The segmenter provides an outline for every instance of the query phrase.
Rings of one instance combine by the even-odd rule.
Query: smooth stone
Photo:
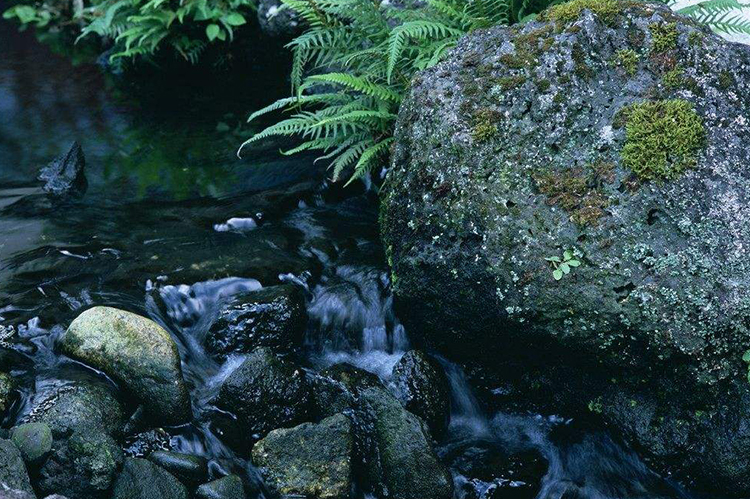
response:
[[[195,495],[196,499],[245,499],[246,497],[243,483],[240,477],[236,475],[229,475],[224,477],[202,485],[198,488]]]
[[[207,462],[205,458],[198,456],[168,451],[155,451],[148,458],[153,462],[166,470],[176,477],[188,486],[194,487],[205,481],[208,476],[208,471]]]
[[[162,468],[147,460],[139,458],[127,458],[120,474],[115,481],[111,499],[188,499],[188,492],[184,485],[174,476]]]
[[[24,461],[29,464],[37,463],[47,456],[52,449],[53,439],[52,432],[49,426],[44,423],[28,423],[17,426],[11,431],[11,440],[20,451]]]

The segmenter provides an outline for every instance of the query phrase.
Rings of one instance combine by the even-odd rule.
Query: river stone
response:
[[[48,494],[60,492],[76,499],[101,498],[106,496],[123,461],[123,452],[111,436],[103,432],[91,430],[72,433],[68,439],[58,440],[54,442],[51,454],[39,471],[38,489],[42,492]]]
[[[190,399],[182,376],[181,363],[177,347],[167,331],[151,320],[132,313],[109,307],[98,306],[85,311],[72,322],[61,341],[61,348],[64,353],[104,372],[122,385],[143,403],[152,416],[167,424],[178,424],[187,421],[191,416]]]
[[[110,388],[102,383],[78,381],[55,387],[51,390],[38,394],[33,400],[29,414],[24,418],[24,422],[43,422],[49,426],[55,438],[67,437],[77,430],[82,431],[96,431],[112,434],[118,434],[124,423],[123,409]]]
[[[41,169],[39,173],[38,179],[45,182],[43,189],[45,192],[53,196],[63,196],[67,195],[82,196],[88,187],[88,183],[84,173],[85,165],[85,159],[83,151],[79,143],[75,140],[68,151],[68,152],[56,158],[47,166]]]
[[[258,434],[262,436],[275,428],[290,427],[305,421],[308,416],[310,408],[310,388],[304,372],[292,363],[275,356],[269,348],[259,348],[252,353],[226,380],[222,385],[216,402],[218,407],[234,414],[247,435]]]
[[[240,477],[236,475],[229,475],[224,477],[202,485],[196,491],[195,499],[246,499],[243,482]]]
[[[11,440],[20,451],[23,459],[28,464],[38,463],[51,452],[53,440],[52,432],[48,425],[44,423],[26,423],[18,426],[13,429],[11,433]]]
[[[446,375],[439,363],[420,350],[411,350],[404,355],[394,367],[392,380],[396,388],[397,396],[407,410],[421,417],[428,425],[434,435],[442,435],[447,428],[450,416],[450,386]]]
[[[14,392],[15,384],[13,379],[10,375],[6,373],[0,372],[0,417],[4,414],[5,410],[10,407],[10,402]]]
[[[0,487],[6,487],[13,490],[17,490],[30,493],[33,498],[33,490],[30,483],[28,473],[20,452],[16,446],[9,440],[0,440]]]
[[[343,413],[323,419],[319,424],[305,423],[294,428],[274,430],[252,448],[253,463],[260,468],[267,485],[281,496],[300,496],[321,499],[348,499],[351,495],[353,476],[353,457],[354,443],[352,423]]]
[[[290,284],[266,288],[240,296],[221,308],[218,318],[211,327],[207,339],[207,346],[210,351],[223,357],[232,353],[249,353],[259,347],[268,347],[277,352],[287,352],[301,344],[307,322],[304,295],[299,287]]]
[[[738,419],[722,429],[726,434],[750,425],[750,408],[739,395],[750,390],[742,355],[750,344],[750,216],[745,208],[750,179],[750,49],[730,43],[663,6],[628,2],[589,2],[578,0],[527,24],[478,31],[465,37],[445,61],[417,76],[399,114],[392,164],[384,189],[381,217],[383,239],[390,262],[397,305],[409,331],[422,336],[429,344],[465,361],[484,362],[490,370],[518,352],[542,367],[553,362],[597,366],[591,371],[578,370],[578,376],[599,379],[611,385],[605,391],[619,391],[625,383],[680,419],[694,419],[695,407],[731,406]],[[750,435],[743,430],[732,445],[707,445],[700,454],[665,435],[670,461],[648,453],[648,435],[637,429],[628,435],[630,443],[683,477],[698,460],[717,464],[709,474],[707,466],[692,475],[713,491],[723,488],[735,493],[750,493]],[[647,163],[623,161],[623,153],[638,145],[637,132],[649,129],[635,119],[634,104],[647,103],[643,109],[660,109],[643,121],[659,119],[667,105],[689,110],[648,137],[657,141],[666,131],[699,120],[705,140],[679,163],[682,152],[667,148],[663,153],[672,176],[650,180],[633,172]],[[706,442],[706,427],[725,424],[708,419],[691,426],[689,441]],[[566,253],[581,264],[555,278],[553,258],[564,259]],[[663,379],[691,396],[668,398],[653,388]],[[582,410],[598,393],[579,393],[573,397]],[[663,415],[654,411],[647,425],[657,428]],[[605,416],[608,421],[622,430],[622,420]]]
[[[198,456],[168,451],[157,451],[152,453],[149,457],[151,461],[163,468],[176,477],[186,485],[190,487],[195,487],[206,480],[208,476],[207,462],[205,458]]]
[[[175,477],[160,467],[144,459],[138,458],[127,458],[120,474],[115,481],[111,499],[188,499],[188,493],[184,485]]]

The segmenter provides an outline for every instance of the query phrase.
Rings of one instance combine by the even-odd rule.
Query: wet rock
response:
[[[229,475],[224,477],[202,485],[196,491],[196,499],[245,499],[246,497],[243,483],[240,477],[236,475]]]
[[[176,344],[165,330],[153,321],[135,314],[109,307],[94,307],[84,312],[75,319],[62,338],[60,345],[63,352],[68,355],[103,371],[123,386],[143,403],[152,416],[168,424],[176,424],[184,422],[190,418],[191,410],[187,389],[182,376],[181,363]]]
[[[260,0],[257,11],[259,24],[263,32],[268,36],[282,40],[289,40],[301,33],[304,27],[303,21],[295,11],[286,6],[280,0]]]
[[[26,491],[12,489],[1,483],[0,484],[0,499],[36,499],[36,496]]]
[[[308,417],[310,409],[310,388],[304,372],[293,364],[276,356],[267,348],[259,348],[252,353],[226,380],[221,387],[217,400],[217,406],[236,415],[239,424],[248,435],[257,434],[264,435],[273,429],[293,426],[303,421]]]
[[[434,435],[441,435],[447,428],[450,416],[450,386],[446,375],[441,365],[423,352],[418,350],[411,350],[404,355],[394,367],[393,372],[393,382],[396,388],[398,398],[407,410],[421,417],[428,425]]]
[[[207,337],[207,347],[211,352],[224,356],[233,353],[249,353],[259,347],[268,347],[276,352],[287,352],[301,343],[307,322],[304,296],[301,289],[291,284],[266,288],[237,297],[221,309],[218,318],[212,326]]]
[[[10,406],[11,401],[14,391],[15,387],[15,383],[12,377],[8,374],[0,372],[0,417]]]
[[[95,431],[74,432],[69,438],[55,441],[50,456],[40,469],[38,485],[39,490],[47,494],[59,492],[74,498],[102,498],[106,496],[111,487],[117,471],[123,462],[123,453],[112,437],[104,433]]]
[[[205,458],[198,456],[174,452],[164,451],[156,451],[149,456],[149,460],[163,468],[189,487],[195,487],[205,481],[208,476],[208,471],[207,462]]]
[[[745,291],[750,284],[750,261],[744,251],[750,236],[750,220],[744,207],[750,173],[749,128],[750,51],[727,42],[661,6],[635,3],[577,3],[520,26],[479,31],[466,37],[444,62],[417,76],[399,114],[393,158],[382,206],[382,236],[393,270],[394,292],[408,330],[421,334],[429,344],[465,361],[483,361],[490,369],[519,351],[531,362],[594,366],[578,375],[605,382],[613,377],[635,395],[659,399],[647,425],[623,422],[624,412],[603,411],[606,421],[626,432],[630,443],[671,471],[698,479],[715,493],[717,486],[737,495],[750,493],[750,476],[738,470],[750,467],[750,434],[733,430],[750,426],[750,406],[745,405],[750,387],[742,354],[750,342],[750,314]],[[730,407],[743,417],[690,424],[688,442],[704,441],[707,429],[735,437],[733,444],[711,445],[698,457],[678,431],[663,434],[658,456],[647,449],[664,413],[683,419],[698,408]],[[664,397],[658,390],[662,378],[688,395]],[[601,394],[578,392],[572,398],[582,410]],[[658,149],[643,145],[644,136],[661,141]],[[711,472],[697,464],[698,459],[715,464]]]
[[[28,464],[39,464],[48,454],[52,448],[53,439],[52,432],[48,425],[44,423],[28,423],[17,426],[11,431],[11,440],[20,451],[23,459]]]
[[[5,487],[9,489],[16,490],[29,493],[34,497],[28,474],[20,452],[10,440],[0,440],[0,488]]]
[[[188,499],[188,494],[186,488],[178,479],[163,469],[147,460],[138,458],[127,458],[120,474],[115,481],[111,499]]]
[[[117,434],[124,423],[124,416],[122,407],[109,386],[99,383],[80,381],[53,387],[38,394],[32,402],[32,406],[28,415],[24,418],[24,422],[43,422],[49,426],[55,438],[65,438],[77,430],[84,432],[93,430],[109,434]]]
[[[84,173],[85,163],[85,158],[81,147],[78,142],[74,142],[68,152],[56,158],[47,166],[41,169],[39,174],[38,179],[45,182],[43,188],[46,193],[55,196],[63,196],[67,195],[82,196],[86,191],[88,184]]]
[[[354,460],[353,454],[354,448],[353,428],[349,418],[341,413],[322,420],[319,424],[305,423],[294,428],[274,430],[252,448],[252,456],[254,464],[261,468],[266,484],[282,496],[300,496],[321,499],[345,499],[350,497],[352,488]]]
[[[171,435],[161,427],[130,435],[125,438],[123,449],[127,456],[132,457],[147,457],[156,452],[161,451],[166,451],[171,449]]]

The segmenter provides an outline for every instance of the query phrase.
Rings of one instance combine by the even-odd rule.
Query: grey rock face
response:
[[[420,350],[411,350],[405,354],[393,368],[393,382],[396,387],[398,398],[407,410],[421,417],[428,425],[434,435],[441,435],[447,428],[450,416],[450,386],[446,375],[439,363]]]
[[[244,489],[243,483],[240,477],[236,475],[229,475],[224,477],[202,485],[196,491],[196,499],[245,499],[246,495]]]
[[[287,7],[283,7],[282,1],[277,0],[260,0],[258,7],[258,19],[261,29],[266,35],[283,40],[290,39],[301,33],[304,27],[303,21],[297,13]]]
[[[173,476],[163,469],[147,460],[136,458],[127,458],[122,471],[115,482],[112,494],[112,499],[188,499],[187,489]]]
[[[301,343],[307,322],[307,315],[302,291],[298,287],[291,285],[282,285],[263,289],[240,297],[222,308],[217,319],[210,329],[207,341],[207,348],[214,353],[224,356],[233,353],[249,353],[259,347],[267,347],[276,352],[286,352]]]
[[[217,401],[219,407],[236,415],[245,435],[259,434],[264,435],[273,429],[293,426],[304,421],[308,416],[310,408],[310,387],[303,371],[288,361],[278,358],[267,348],[258,348],[226,380],[220,390]]]
[[[410,331],[419,332],[433,345],[462,358],[500,359],[510,350],[523,351],[539,362],[587,362],[600,367],[592,374],[608,381],[614,371],[620,384],[605,391],[616,393],[627,383],[631,392],[650,397],[654,407],[668,407],[667,421],[689,420],[689,441],[706,443],[702,459],[715,464],[709,474],[676,435],[663,434],[659,458],[712,485],[721,482],[735,493],[750,490],[749,475],[740,471],[750,466],[748,421],[746,366],[740,357],[750,343],[749,268],[750,217],[746,216],[750,155],[750,93],[750,51],[726,42],[690,21],[654,4],[621,4],[611,16],[583,10],[567,22],[542,19],[519,27],[482,30],[465,37],[446,61],[418,76],[400,112],[393,161],[382,206],[382,235],[393,269],[394,290]],[[661,180],[645,180],[623,161],[623,150],[639,130],[632,118],[633,103],[685,102],[702,123],[705,139],[685,171]],[[649,433],[660,433],[662,411],[641,412],[639,425],[625,423],[623,412],[604,409],[605,418],[626,432],[631,442],[649,453]],[[735,445],[714,445],[706,436],[712,432],[735,435]],[[671,397],[653,388],[663,380],[690,396]],[[710,408],[701,422],[695,419],[695,406],[730,407],[731,416]],[[557,281],[554,272],[568,252],[581,266],[569,266]],[[680,153],[666,151],[666,164],[673,165]],[[580,406],[596,397],[578,395]]]
[[[85,193],[88,185],[84,172],[85,164],[85,159],[83,151],[78,142],[74,142],[68,152],[56,158],[47,166],[41,169],[39,173],[38,179],[45,182],[43,189],[47,193],[53,196],[62,196],[66,195],[81,196]]]
[[[354,473],[354,443],[353,428],[349,418],[342,414],[338,414],[325,419],[318,424],[306,423],[290,429],[274,430],[252,448],[253,463],[261,468],[266,484],[282,496],[300,496],[321,499],[348,499],[351,495]]]
[[[30,483],[26,467],[23,461],[21,454],[14,444],[9,440],[0,440],[0,490],[7,489],[30,493],[33,498],[33,490]]]
[[[179,424],[189,419],[191,408],[187,390],[182,376],[181,363],[177,347],[167,331],[153,321],[135,314],[109,307],[94,307],[82,313],[71,324],[61,340],[60,346],[64,353],[104,372],[121,384],[142,402],[151,415],[168,424]]]

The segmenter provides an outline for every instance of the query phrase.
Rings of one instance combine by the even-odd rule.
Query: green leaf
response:
[[[570,270],[570,266],[566,263],[562,263],[560,266],[560,270],[565,274],[569,274],[571,269]]]
[[[563,255],[564,256],[564,260],[568,260],[572,259],[573,255],[572,251],[568,250],[566,250]]]
[[[747,363],[750,363],[750,350],[747,350],[744,354],[742,358],[743,361]]]
[[[580,266],[580,261],[576,259],[571,259],[566,262],[566,264],[572,267],[576,267]]]
[[[558,269],[553,272],[553,276],[555,280],[560,280],[563,276],[563,272],[559,269]]]
[[[561,259],[559,257],[553,256],[555,257],[548,257],[544,259],[547,261],[558,263],[561,263]]]
[[[225,21],[229,24],[233,26],[240,26],[246,24],[245,18],[241,14],[234,12],[225,17]]]
[[[209,41],[214,41],[219,35],[221,31],[219,25],[217,24],[209,24],[206,28],[206,34]]]

